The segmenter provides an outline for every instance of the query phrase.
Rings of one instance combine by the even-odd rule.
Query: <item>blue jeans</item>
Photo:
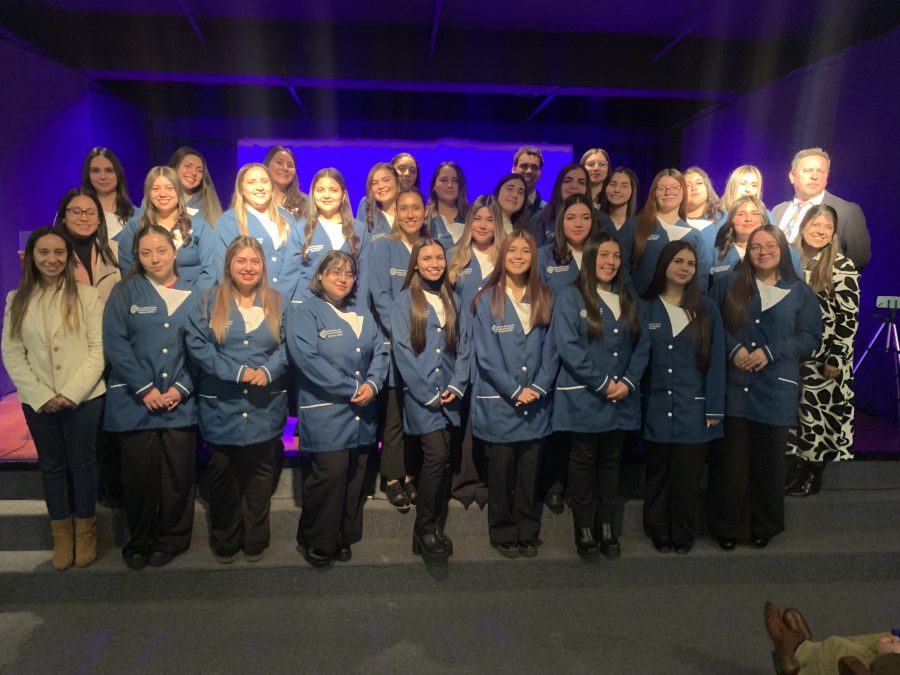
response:
[[[37,451],[45,499],[51,519],[56,520],[68,518],[72,514],[68,494],[68,476],[71,475],[74,495],[74,515],[79,518],[94,517],[97,493],[96,453],[96,440],[104,405],[104,397],[100,396],[85,402],[76,408],[53,413],[38,413],[23,403],[23,412]]]

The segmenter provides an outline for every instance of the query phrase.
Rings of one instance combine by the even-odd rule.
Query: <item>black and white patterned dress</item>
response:
[[[838,253],[833,266],[834,291],[832,295],[818,294],[823,320],[823,339],[819,351],[809,360],[801,364],[802,387],[799,414],[799,427],[792,428],[789,433],[788,454],[794,454],[808,461],[836,461],[852,459],[854,405],[853,400],[853,344],[858,324],[859,298],[859,273],[849,258]],[[839,369],[839,376],[835,379],[825,378],[821,368],[826,363]]]

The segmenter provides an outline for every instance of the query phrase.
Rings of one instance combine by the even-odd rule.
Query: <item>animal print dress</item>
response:
[[[833,266],[834,292],[830,296],[821,291],[818,295],[823,321],[823,339],[819,351],[809,360],[801,363],[802,386],[799,413],[799,427],[790,428],[788,454],[794,454],[807,461],[836,461],[852,459],[854,405],[853,400],[853,344],[858,324],[859,298],[859,274],[851,261],[838,253]],[[825,363],[838,368],[840,372],[836,379],[825,378],[821,369]]]

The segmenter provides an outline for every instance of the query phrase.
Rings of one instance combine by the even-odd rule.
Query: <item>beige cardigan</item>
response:
[[[114,286],[121,278],[120,270],[117,266],[106,263],[99,257],[96,244],[92,248],[92,267],[93,285],[97,290],[104,305]],[[84,266],[78,257],[74,255],[75,263],[74,273],[76,281],[82,284],[90,285],[90,279]],[[115,260],[118,261],[118,242],[110,239],[109,244]]]
[[[59,304],[59,296],[53,298],[49,340],[46,334],[39,298],[40,290],[35,291],[23,321],[21,339],[13,339],[10,334],[10,309],[16,290],[7,294],[2,337],[2,355],[4,366],[17,389],[20,402],[28,405],[36,411],[59,393],[78,405],[105,393],[105,385],[102,379],[104,364],[102,341],[102,320],[104,304],[95,288],[78,283],[78,292],[82,307],[79,319],[79,330],[73,333],[65,330]]]

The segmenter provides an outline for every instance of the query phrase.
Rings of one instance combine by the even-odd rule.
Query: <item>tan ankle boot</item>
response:
[[[56,570],[64,570],[69,568],[73,564],[74,558],[74,544],[73,521],[72,517],[64,519],[51,520],[51,524],[54,546],[52,560],[52,564]]]
[[[85,567],[91,564],[96,558],[97,531],[96,530],[96,517],[88,518],[75,518],[75,565],[78,567]]]

